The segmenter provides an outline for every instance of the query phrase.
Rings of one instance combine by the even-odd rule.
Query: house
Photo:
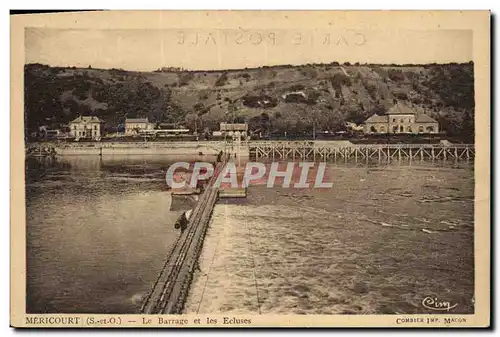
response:
[[[398,133],[416,134],[421,133],[439,133],[439,125],[437,121],[425,114],[416,112],[415,110],[406,105],[401,103],[397,103],[383,115],[379,115],[375,114],[369,117],[365,122],[364,133],[371,134]]]
[[[41,126],[39,127],[39,131],[37,134],[35,131],[35,136],[39,136],[44,138],[47,139],[52,139],[63,138],[67,135],[68,131],[62,128],[56,128],[50,129],[46,126]]]
[[[240,139],[248,139],[248,124],[246,123],[220,123],[220,127],[219,131],[221,136],[234,138],[233,139],[233,140]]]
[[[229,136],[240,136],[245,137],[247,136],[248,128],[248,124],[244,123],[220,123],[220,130],[221,134]]]
[[[62,138],[64,135],[63,131],[59,129],[47,129],[45,132],[45,138],[49,139]]]
[[[153,130],[155,125],[154,123],[150,123],[147,118],[127,118],[125,121],[125,134],[128,135],[137,135],[141,131],[149,130]]]
[[[103,133],[103,126],[104,122],[95,116],[80,116],[74,120],[69,123],[69,129],[70,136],[76,139],[83,138],[100,139]]]

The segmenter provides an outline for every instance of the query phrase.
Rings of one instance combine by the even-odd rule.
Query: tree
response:
[[[187,128],[193,132],[199,132],[204,129],[203,128],[203,121],[198,115],[193,113],[190,113],[186,115],[184,119],[184,123],[186,127]]]

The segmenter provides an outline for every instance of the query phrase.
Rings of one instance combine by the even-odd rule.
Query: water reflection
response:
[[[149,289],[162,265],[166,253],[178,234],[173,227],[177,214],[170,211],[171,197],[166,191],[164,172],[174,159],[153,157],[141,158],[102,158],[89,156],[58,158],[28,159],[26,172],[27,210],[27,312],[88,312],[133,313],[140,308],[140,299]]]

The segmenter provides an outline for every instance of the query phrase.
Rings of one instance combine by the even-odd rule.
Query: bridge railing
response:
[[[398,149],[402,148],[406,149],[411,148],[449,148],[466,149],[464,148],[474,149],[474,144],[451,144],[447,145],[443,144],[354,144],[338,143],[334,141],[329,142],[325,141],[316,142],[312,141],[250,141],[248,144],[250,148],[258,147],[281,148],[283,147],[288,148],[312,148],[310,147],[321,148],[329,147],[336,148],[372,148],[376,149],[380,148],[387,149]]]
[[[389,148],[393,149],[406,148],[404,149],[413,148],[456,148],[463,149],[467,148],[472,149],[474,148],[474,144],[452,144],[448,145],[440,144],[354,144],[353,147],[362,148]]]

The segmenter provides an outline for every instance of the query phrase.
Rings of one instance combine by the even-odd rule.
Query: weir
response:
[[[257,159],[261,158],[284,159],[298,159],[302,160],[311,159],[315,160],[348,159],[362,160],[377,159],[381,160],[418,159],[448,159],[465,160],[475,158],[475,149],[473,144],[353,144],[349,142],[321,141],[253,141],[248,144],[250,156]]]

